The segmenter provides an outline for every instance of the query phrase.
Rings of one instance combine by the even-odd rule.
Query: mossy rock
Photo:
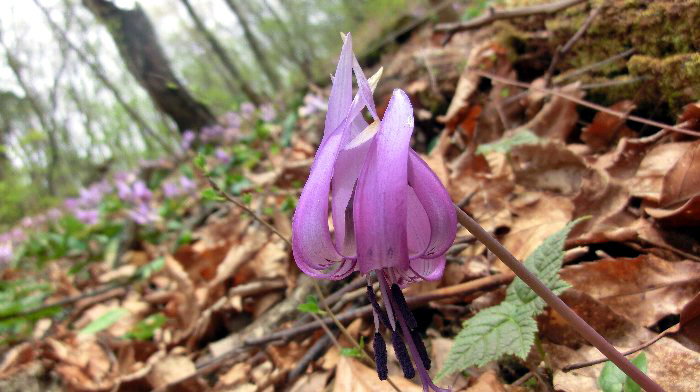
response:
[[[617,81],[638,81],[633,83],[596,88],[589,93],[607,105],[621,99],[633,99],[640,108],[651,108],[669,118],[675,117],[683,105],[700,99],[700,27],[700,0],[594,0],[564,10],[552,16],[518,19],[508,21],[515,28],[506,33],[509,44],[527,39],[527,33],[547,29],[548,37],[537,44],[546,45],[550,54],[570,39],[585,21],[593,7],[606,4],[584,35],[576,43],[570,52],[560,61],[557,71],[562,73],[602,61],[629,49],[634,49],[634,55],[625,60],[621,60],[596,69],[579,78],[584,84]],[[506,4],[513,7],[548,2],[543,0],[508,0]]]

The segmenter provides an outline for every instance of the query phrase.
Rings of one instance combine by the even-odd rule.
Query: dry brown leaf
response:
[[[611,144],[615,142],[622,137],[631,137],[635,134],[630,128],[625,125],[625,119],[605,112],[597,112],[592,123],[582,129],[581,138],[584,142],[594,150],[603,150],[609,148]],[[620,112],[628,113],[635,109],[635,105],[633,101],[629,100],[623,100],[611,106],[610,109]]]
[[[35,349],[30,343],[24,342],[13,347],[8,351],[3,354],[2,362],[0,362],[0,379],[9,377],[10,375],[20,371],[28,363],[35,359]]]
[[[653,148],[659,140],[663,138],[668,132],[661,131],[650,136],[642,138],[621,138],[615,150],[604,154],[598,157],[593,165],[608,172],[613,177],[620,180],[627,180],[635,175],[640,164],[649,150]]]
[[[628,184],[631,195],[643,198],[652,202],[657,203],[661,201],[664,180],[666,176],[690,147],[691,143],[685,142],[679,143],[670,143],[657,145],[646,154],[642,160],[634,177],[629,179]]]
[[[170,355],[155,363],[146,378],[154,389],[166,386],[170,383],[194,374],[196,370],[195,364],[187,357],[183,355]]]
[[[209,282],[208,287],[211,289],[233,276],[239,267],[250,260],[269,240],[269,236],[265,231],[257,229],[250,229],[248,235],[243,238],[238,244],[231,246],[222,262],[217,266],[215,278]]]
[[[289,392],[300,392],[323,391],[328,381],[328,379],[331,373],[330,371],[316,371],[312,373],[304,375],[297,380],[294,384],[289,390]]]
[[[578,192],[584,177],[589,175],[592,171],[581,158],[560,142],[551,141],[546,143],[529,144],[517,146],[510,151],[511,160],[516,182],[528,188],[533,189],[555,192],[565,195],[572,195]]]
[[[636,258],[609,259],[566,267],[561,271],[561,277],[577,289],[586,293],[642,326],[650,327],[666,316],[680,313],[682,306],[692,298],[700,289],[700,264],[692,261],[669,262],[652,255],[643,255]]]
[[[576,104],[570,100],[555,95],[531,120],[522,127],[531,131],[541,137],[545,137],[565,141],[573,129],[578,119],[578,114],[576,110]],[[563,87],[560,91],[568,95],[581,98],[585,95],[580,89],[580,83],[577,82]]]
[[[231,367],[228,371],[219,376],[217,387],[218,388],[225,386],[232,386],[245,381],[249,380],[249,374],[252,368],[250,364],[246,362],[238,362]]]
[[[434,380],[439,370],[443,368],[453,344],[453,340],[441,337],[431,338],[427,343],[429,343],[432,365],[429,373]],[[449,385],[452,391],[460,391],[467,387],[469,380],[461,371],[453,375],[445,377],[443,381],[437,384],[442,387]]]
[[[695,392],[700,384],[700,353],[689,350],[671,338],[663,338],[643,350],[648,360],[648,375],[663,388],[668,391],[679,392]],[[556,370],[554,374],[554,386],[556,390],[567,392],[587,392],[600,391],[597,387],[597,380],[604,365],[600,364],[576,370],[565,373],[560,370]],[[598,350],[590,346],[585,346],[578,350],[574,350],[565,346],[550,344],[544,344],[545,351],[550,355],[552,361],[557,369],[564,365],[582,362],[601,358]],[[621,352],[632,347],[617,347]]]
[[[502,382],[498,378],[495,371],[489,370],[478,377],[475,384],[466,389],[466,392],[505,392]]]
[[[679,117],[677,126],[682,128],[694,130],[700,129],[700,102],[697,102],[686,105],[683,109],[683,113]]]
[[[682,205],[674,209],[668,209],[647,207],[643,210],[658,221],[662,226],[671,228],[688,227],[695,227],[700,226],[700,195],[692,197]]]
[[[680,158],[663,178],[663,186],[659,203],[663,206],[670,206],[687,200],[690,198],[700,194],[700,141],[696,141],[691,143]]]
[[[391,385],[384,381],[379,380],[375,369],[370,368],[353,359],[341,356],[338,361],[333,392],[395,392]],[[402,392],[421,392],[423,388],[409,381],[398,375],[390,374],[390,378]]]
[[[567,224],[572,218],[574,206],[568,198],[541,193],[532,192],[526,193],[511,201],[509,210],[516,216],[510,226],[510,230],[503,239],[502,243],[518,260],[523,260],[549,236]],[[499,262],[499,271],[508,272],[507,268]]]

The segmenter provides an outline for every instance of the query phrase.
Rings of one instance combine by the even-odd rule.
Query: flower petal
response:
[[[325,143],[325,140],[332,132],[336,130],[346,116],[353,98],[352,93],[352,66],[353,62],[352,43],[351,35],[347,33],[340,55],[335,73],[332,78],[333,82],[328,102],[328,109],[325,120],[323,138],[321,144]]]
[[[360,95],[363,99],[372,117],[375,121],[379,120],[373,98],[372,90],[356,58],[353,54],[353,71],[355,75]]]
[[[412,108],[408,97],[402,90],[395,90],[390,101],[380,128],[370,147],[365,164],[358,180],[354,201],[353,210],[358,256],[358,267],[362,274],[379,268],[400,267],[405,269],[409,268],[406,225],[407,219],[407,164],[410,139],[414,123]]]
[[[454,242],[457,226],[455,209],[448,192],[435,174],[416,152],[411,150],[408,155],[408,184],[413,188],[419,201],[427,214],[431,226],[430,240],[425,252],[421,258],[433,258],[444,254]]]
[[[430,242],[431,230],[430,223],[427,214],[421,204],[414,191],[410,186],[406,185],[407,193],[407,241],[410,258],[414,258],[421,257],[425,252]]]
[[[342,257],[336,250],[331,239],[328,223],[328,200],[333,169],[340,149],[341,142],[350,122],[346,118],[337,130],[331,133],[318,149],[308,178],[298,202],[292,222],[292,230],[293,254],[296,262],[300,269],[306,273],[313,276],[309,271],[314,270],[321,274],[328,268],[331,261],[341,261]]]
[[[336,161],[332,181],[332,201],[331,199],[334,231],[335,246],[344,257],[356,257],[356,251],[352,215],[347,223],[346,216],[349,204],[355,184],[361,171],[371,143],[365,143],[355,148],[341,151]],[[367,127],[367,123],[359,114],[353,122],[349,134],[357,134]]]
[[[446,259],[445,254],[437,257],[429,259],[418,258],[410,261],[410,267],[407,269],[396,268],[392,269],[392,275],[399,286],[404,287],[411,283],[427,280],[428,281],[432,281],[440,279],[443,275],[446,263]]]

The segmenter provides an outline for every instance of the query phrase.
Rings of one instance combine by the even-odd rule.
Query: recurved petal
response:
[[[433,258],[444,254],[454,241],[456,234],[456,211],[448,193],[436,175],[414,150],[410,150],[408,161],[408,184],[413,188],[420,203],[427,214],[431,229],[429,243],[422,258]]]
[[[339,129],[330,134],[318,149],[308,178],[303,190],[296,208],[292,224],[293,255],[297,264],[301,270],[310,275],[309,271],[314,269],[318,273],[325,273],[331,261],[342,261],[342,256],[336,251],[331,238],[328,223],[328,199],[333,169],[346,131],[350,121],[346,118],[341,124]]]
[[[363,274],[375,269],[395,267],[408,268],[408,252],[406,227],[407,217],[407,164],[410,139],[414,124],[412,108],[408,97],[402,90],[395,90],[390,101],[380,128],[371,145],[363,168],[357,183],[353,207],[359,271]]]
[[[411,258],[421,257],[425,252],[430,241],[431,230],[430,223],[427,215],[414,191],[410,186],[406,185],[407,195],[407,236],[409,256]]]
[[[342,48],[335,73],[332,79],[332,86],[328,102],[328,109],[325,120],[323,139],[321,145],[329,135],[329,134],[336,130],[347,115],[351,103],[353,98],[352,93],[352,73],[353,61],[352,42],[351,35],[347,34]]]

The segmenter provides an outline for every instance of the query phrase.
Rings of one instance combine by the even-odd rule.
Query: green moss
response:
[[[641,87],[640,93],[645,100],[657,100],[661,97],[667,101],[670,109],[674,112],[678,112],[683,105],[700,99],[700,53],[691,53],[689,54],[678,54],[659,59],[653,57],[640,55],[634,56],[628,61],[628,68],[631,75],[648,77],[649,78]]]

